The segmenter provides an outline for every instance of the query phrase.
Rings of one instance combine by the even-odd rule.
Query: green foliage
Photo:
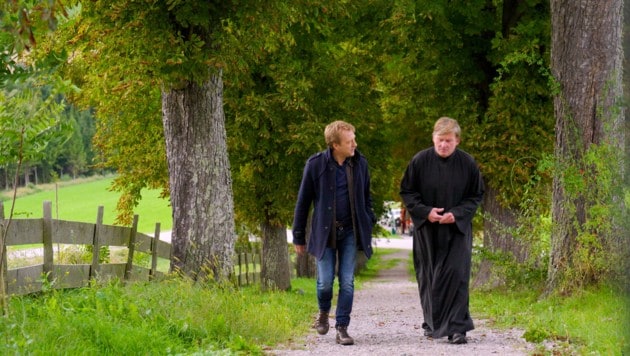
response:
[[[399,143],[392,153],[396,160],[396,166],[403,167],[417,150],[431,146],[432,125],[440,116],[451,116],[459,121],[464,132],[461,147],[474,155],[480,165],[487,184],[497,190],[501,204],[516,207],[524,193],[523,188],[535,171],[538,159],[553,149],[553,112],[549,69],[550,14],[546,1],[522,1],[513,9],[496,2],[480,1],[383,2],[386,9],[377,9],[388,15],[378,26],[381,41],[375,48],[383,64],[379,74],[379,87],[383,92],[381,105],[386,121],[391,124]],[[541,196],[550,196],[546,191]]]
[[[512,253],[499,251],[493,252],[481,247],[475,247],[475,256],[474,261],[477,266],[480,260],[490,262],[492,266],[492,270],[489,285],[497,281],[501,283],[502,287],[509,288],[513,288],[524,285],[535,286],[546,280],[547,268],[546,260],[540,260],[540,258],[533,258],[525,262],[519,262]],[[484,286],[479,289],[489,289],[489,287]]]
[[[548,172],[549,167],[553,164],[553,157],[544,157],[538,162],[536,170],[526,184],[520,187],[521,191],[521,199],[515,208],[516,222],[511,225],[506,224],[487,214],[483,214],[486,222],[494,226],[494,233],[504,236],[508,236],[521,248],[526,249],[526,254],[518,259],[514,256],[513,251],[493,250],[484,247],[476,248],[480,254],[475,257],[492,263],[492,280],[502,281],[507,287],[516,287],[520,285],[539,285],[546,277],[548,267],[552,230],[551,212],[544,208],[548,202],[545,192],[549,191]]]
[[[249,42],[253,36],[262,43],[253,47],[262,49],[242,58],[243,72],[227,72],[226,109],[231,160],[234,171],[234,190],[238,218],[255,226],[263,221],[282,226],[290,223],[303,166],[309,155],[324,149],[323,130],[325,125],[335,120],[344,120],[356,125],[360,151],[368,157],[375,181],[391,179],[391,173],[387,171],[387,141],[378,108],[378,95],[373,84],[374,61],[351,29],[354,20],[346,15],[344,6],[323,3],[316,7],[303,8],[277,4],[259,9],[246,9],[240,15],[244,18],[254,18],[252,25],[243,20],[235,21],[228,29],[230,49],[239,51],[238,43]],[[268,27],[267,16],[279,21],[280,26]],[[382,197],[383,185],[374,184],[372,189]],[[262,14],[250,14],[247,10],[262,11]],[[247,31],[236,27],[242,21]]]
[[[50,279],[50,272],[46,272],[48,273],[44,273],[40,276],[39,281],[42,285],[41,289],[42,293],[49,293],[54,290],[53,287],[54,289],[56,283],[56,279]]]
[[[548,5],[541,1],[531,1],[519,3],[518,15],[505,13],[504,16],[518,16],[517,22],[506,32],[498,33],[492,41],[493,52],[489,55],[496,68],[496,74],[490,87],[491,95],[483,124],[477,127],[475,151],[487,180],[500,191],[499,202],[507,206],[516,207],[526,193],[525,190],[532,187],[530,179],[535,176],[540,179],[534,183],[548,183],[551,177],[536,174],[537,163],[544,155],[552,153],[554,138],[554,122],[551,90],[553,81],[549,68],[550,26]],[[550,204],[548,191],[540,188],[538,200],[547,197],[537,208],[542,209]],[[532,193],[530,189],[527,193],[530,197]]]
[[[83,66],[103,69],[85,73],[84,95],[83,99],[86,105],[95,105],[98,109],[97,133],[94,138],[94,144],[104,156],[101,167],[115,169],[119,174],[114,183],[113,189],[121,193],[117,207],[119,214],[117,221],[122,224],[130,224],[133,217],[132,213],[142,197],[143,189],[161,189],[163,198],[168,196],[168,178],[165,149],[160,110],[160,92],[158,82],[148,76],[147,69],[134,63],[133,58],[120,58],[114,66],[99,62],[94,63],[94,58],[88,56],[77,59],[78,68],[74,66],[70,69],[82,71]],[[107,81],[100,80],[103,75],[112,79]]]
[[[86,171],[85,165],[80,158],[85,152],[72,152],[67,143],[75,122],[64,96],[76,92],[76,88],[66,79],[61,77],[58,71],[59,65],[67,60],[67,53],[63,50],[42,54],[38,52],[40,44],[45,41],[50,31],[55,30],[66,14],[60,1],[11,1],[0,4],[0,25],[3,31],[0,36],[0,50],[2,61],[0,69],[0,145],[2,153],[0,160],[0,168],[7,177],[16,174],[18,170],[25,167],[38,169],[39,181],[48,181],[54,174],[54,168],[62,172],[64,159],[73,161],[75,176],[79,170]],[[72,142],[77,142],[83,138],[75,134]],[[17,150],[22,150],[22,156],[18,157]]]
[[[600,144],[592,144],[574,159],[557,160],[552,172],[559,180],[566,197],[561,207],[569,213],[570,219],[569,223],[576,235],[571,257],[566,273],[562,278],[560,289],[575,290],[592,283],[596,283],[610,277],[619,279],[625,272],[623,268],[627,250],[621,227],[623,219],[623,203],[621,199],[628,190],[619,184],[622,180],[618,165],[623,154],[614,142],[604,142]]]
[[[99,251],[99,263],[110,263],[110,255],[111,255],[109,246],[100,246]],[[91,245],[87,245],[86,244],[85,249],[89,256],[91,262],[91,259],[93,255],[93,246]],[[87,262],[89,261],[84,261]]]
[[[72,245],[61,246],[57,245],[58,248],[55,252],[54,259],[57,264],[91,264],[92,260],[92,246]],[[106,262],[103,258],[103,256],[109,256],[109,250],[106,246],[102,246],[100,252],[100,263],[104,263]]]
[[[459,1],[455,3],[446,1],[420,2],[406,1],[392,6],[390,17],[381,23],[382,31],[393,34],[389,41],[383,42],[384,82],[386,115],[402,130],[407,130],[411,127],[425,133],[424,135],[415,134],[414,146],[424,147],[430,144],[430,134],[433,122],[441,116],[451,116],[458,119],[466,128],[469,117],[479,115],[481,94],[479,90],[486,79],[484,62],[490,48],[489,37],[496,29],[498,15],[493,7],[488,7],[486,1]]]
[[[137,205],[144,188],[162,188],[164,197],[169,195],[164,142],[160,117],[160,89],[177,88],[183,81],[192,80],[202,81],[213,70],[222,69],[226,76],[226,113],[236,107],[242,110],[242,125],[248,129],[246,140],[247,146],[230,146],[247,164],[241,167],[237,160],[233,170],[234,182],[257,190],[257,195],[243,194],[236,204],[266,214],[266,220],[276,223],[286,221],[290,210],[288,202],[292,200],[305,156],[292,154],[308,149],[296,135],[301,128],[292,126],[296,117],[303,117],[305,122],[312,122],[312,115],[302,102],[303,92],[316,99],[318,93],[309,93],[311,78],[293,75],[302,72],[310,63],[292,58],[311,43],[312,39],[333,33],[327,24],[329,14],[337,6],[332,3],[317,7],[292,5],[281,1],[262,4],[252,3],[239,4],[238,11],[222,2],[179,1],[139,3],[128,1],[86,3],[79,15],[64,24],[63,30],[51,49],[72,44],[76,54],[66,73],[82,85],[83,92],[80,98],[83,104],[97,106],[100,121],[95,142],[106,158],[102,166],[116,168],[120,174],[113,188],[122,193],[118,206],[120,223],[130,223],[133,206]],[[251,78],[273,76],[279,92],[270,91],[258,98],[240,91],[254,82]],[[238,139],[239,127],[234,127],[227,132],[233,142]],[[324,113],[328,121],[331,109],[344,108],[345,103],[339,103]],[[259,216],[246,211],[239,215],[246,220]],[[261,167],[273,167],[273,171],[260,174]],[[240,97],[238,104],[231,104],[230,97]],[[360,94],[353,99],[356,105],[361,101]],[[279,141],[269,145],[269,136]],[[338,74],[316,78],[321,81]],[[276,147],[285,147],[288,155]],[[284,176],[275,177],[274,170]],[[351,116],[362,116],[359,112]]]
[[[546,330],[544,326],[536,325],[536,326],[528,328],[523,335],[523,337],[526,341],[534,343],[541,343],[546,339],[550,337],[550,332]]]
[[[397,181],[407,160],[420,148],[430,145],[430,128],[437,116],[448,115],[458,118],[469,134],[462,145],[481,155],[481,164],[488,164],[488,179],[498,177],[497,185],[505,188],[504,198],[519,194],[519,185],[535,165],[536,158],[525,159],[532,142],[549,147],[545,140],[534,139],[542,132],[549,139],[548,116],[541,115],[536,106],[542,103],[549,109],[545,88],[546,44],[541,38],[549,34],[540,2],[529,2],[520,10],[523,19],[511,32],[500,37],[500,11],[483,1],[452,3],[443,1],[430,3],[373,1],[353,3],[321,2],[314,7],[278,2],[240,4],[237,10],[210,2],[178,1],[141,3],[122,1],[88,3],[81,15],[66,23],[56,46],[72,44],[76,54],[67,73],[83,86],[83,103],[98,105],[101,122],[96,142],[106,158],[105,166],[120,169],[115,188],[123,193],[119,202],[120,222],[130,222],[130,213],[145,187],[164,189],[163,194],[168,195],[159,99],[161,83],[177,86],[178,81],[204,77],[211,68],[221,68],[225,75],[225,104],[238,219],[256,224],[263,220],[284,225],[289,219],[305,157],[323,148],[321,134],[324,124],[339,118],[357,125],[359,148],[370,159],[377,211],[382,200],[397,198]],[[496,130],[475,129],[491,103],[488,99],[494,79],[497,102],[520,100],[518,105],[496,106],[488,123],[495,123]],[[505,150],[482,146],[506,143]],[[535,133],[518,131],[532,127]]]
[[[562,197],[556,202],[558,241],[566,245],[556,256],[564,260],[563,269],[558,273],[556,286],[558,290],[569,292],[606,280],[614,280],[622,284],[625,283],[626,263],[629,253],[623,219],[627,216],[627,206],[622,197],[627,196],[628,188],[623,183],[623,171],[618,164],[624,160],[624,153],[621,149],[620,137],[615,126],[615,117],[619,115],[618,108],[613,108],[606,114],[599,112],[595,114],[601,122],[604,134],[595,142],[584,142],[582,128],[571,118],[565,118],[567,129],[566,135],[570,140],[549,168]]]
[[[34,1],[30,0],[16,0],[12,1],[6,1],[0,4],[0,40],[0,44],[4,47],[2,52],[5,57],[3,63],[3,67],[8,63],[15,54],[20,54],[32,48],[37,43],[36,39],[43,31],[51,31],[55,29],[57,25],[59,16],[65,13],[64,7],[59,0]]]
[[[49,150],[46,157],[42,162],[42,171],[49,175],[54,179],[66,172],[73,178],[78,178],[79,175],[92,172],[90,166],[96,162],[95,152],[92,149],[91,140],[94,135],[94,119],[89,111],[80,111],[73,107],[67,107],[63,114],[69,118],[73,133],[64,144],[56,146],[54,150]],[[52,172],[47,173],[46,169],[50,169]]]
[[[57,137],[62,138],[68,135],[67,123],[63,123],[61,113],[65,105],[59,95],[77,89],[68,81],[63,79],[55,73],[55,67],[65,59],[63,53],[44,57],[36,62],[24,55],[25,50],[35,44],[34,32],[47,26],[52,30],[56,25],[55,11],[61,9],[56,1],[42,3],[38,2],[15,1],[2,4],[0,8],[0,23],[3,29],[0,39],[0,53],[2,53],[2,64],[0,71],[0,167],[40,157],[51,140]]]
[[[61,120],[64,103],[58,100],[57,94],[73,89],[71,85],[51,72],[33,70],[24,72],[8,77],[4,77],[0,87],[0,149],[2,153],[0,160],[0,165],[4,166],[10,163],[14,164],[21,160],[28,161],[41,157],[51,141],[57,138],[66,139],[71,132],[71,127]]]

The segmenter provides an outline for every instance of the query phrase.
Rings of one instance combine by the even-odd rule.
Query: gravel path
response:
[[[520,330],[494,330],[487,326],[490,322],[473,317],[476,329],[467,334],[468,343],[463,345],[450,345],[446,338],[432,339],[423,336],[422,323],[422,313],[416,283],[411,280],[407,271],[407,261],[410,252],[405,249],[383,256],[386,259],[395,259],[399,261],[394,268],[382,271],[377,278],[364,284],[362,290],[356,290],[349,334],[354,338],[355,344],[351,346],[343,346],[335,344],[334,318],[330,319],[331,329],[327,335],[320,336],[314,330],[302,340],[296,342],[285,349],[269,351],[268,355],[305,355],[309,354],[330,355],[446,355],[527,355],[533,352],[534,345],[526,342],[521,336],[524,332]]]

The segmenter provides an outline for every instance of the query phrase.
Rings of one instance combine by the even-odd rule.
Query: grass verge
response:
[[[116,282],[72,290],[49,290],[42,294],[10,298],[9,314],[0,319],[0,354],[92,355],[113,354],[235,354],[260,355],[279,344],[288,344],[308,333],[317,309],[315,280],[300,278],[292,280],[292,290],[284,292],[261,292],[257,285],[238,289],[229,286],[205,285],[177,278],[169,278],[157,283],[136,283],[124,284]],[[381,249],[369,260],[366,268],[357,278],[357,288],[375,275],[378,270],[391,264],[380,257],[390,251]]]
[[[606,285],[581,291],[571,296],[540,298],[540,289],[532,288],[516,290],[473,291],[470,299],[472,315],[476,317],[490,320],[493,327],[504,328],[518,328],[524,330],[523,337],[527,340],[538,344],[538,354],[569,355],[624,355],[629,351],[628,326],[628,300],[615,288]]]
[[[90,355],[113,354],[186,354],[202,352],[261,354],[266,345],[272,345],[285,340],[296,332],[305,332],[308,307],[313,303],[314,295],[307,280],[294,280],[294,289],[302,292],[282,292],[262,293],[255,287],[236,289],[228,287],[204,286],[179,279],[172,279],[157,283],[133,283],[125,286],[119,283],[65,291],[55,291],[36,296],[10,298],[10,316],[0,319],[0,333],[3,339],[0,345],[0,354],[75,354]]]

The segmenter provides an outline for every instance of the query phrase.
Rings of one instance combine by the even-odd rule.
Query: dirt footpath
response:
[[[472,315],[476,328],[467,334],[468,343],[463,345],[450,345],[446,338],[432,339],[423,336],[422,323],[422,314],[416,283],[410,280],[407,269],[408,250],[397,251],[382,258],[400,260],[394,268],[382,271],[377,278],[365,284],[361,290],[355,290],[355,297],[349,333],[355,340],[355,345],[343,346],[335,344],[334,318],[330,319],[331,329],[327,335],[319,336],[314,329],[302,342],[297,342],[286,349],[269,351],[268,355],[305,355],[309,354],[330,355],[458,355],[527,355],[534,350],[534,345],[526,342],[521,336],[524,332],[520,330],[501,331],[490,329],[487,321],[476,318],[472,310]]]

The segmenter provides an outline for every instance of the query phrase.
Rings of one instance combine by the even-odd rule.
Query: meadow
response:
[[[114,177],[96,177],[89,179],[82,179],[38,186],[33,185],[19,189],[14,210],[14,218],[40,218],[43,214],[43,202],[50,200],[52,204],[53,218],[57,219],[95,223],[99,206],[104,206],[104,224],[114,225],[117,216],[116,207],[120,193],[109,190]],[[170,231],[172,227],[171,209],[168,200],[159,198],[160,191],[145,189],[142,193],[142,200],[133,212],[139,216],[138,225],[138,231],[153,235],[156,223],[160,223],[160,231]],[[0,197],[4,204],[5,219],[9,216],[11,202],[13,191],[3,191]]]

